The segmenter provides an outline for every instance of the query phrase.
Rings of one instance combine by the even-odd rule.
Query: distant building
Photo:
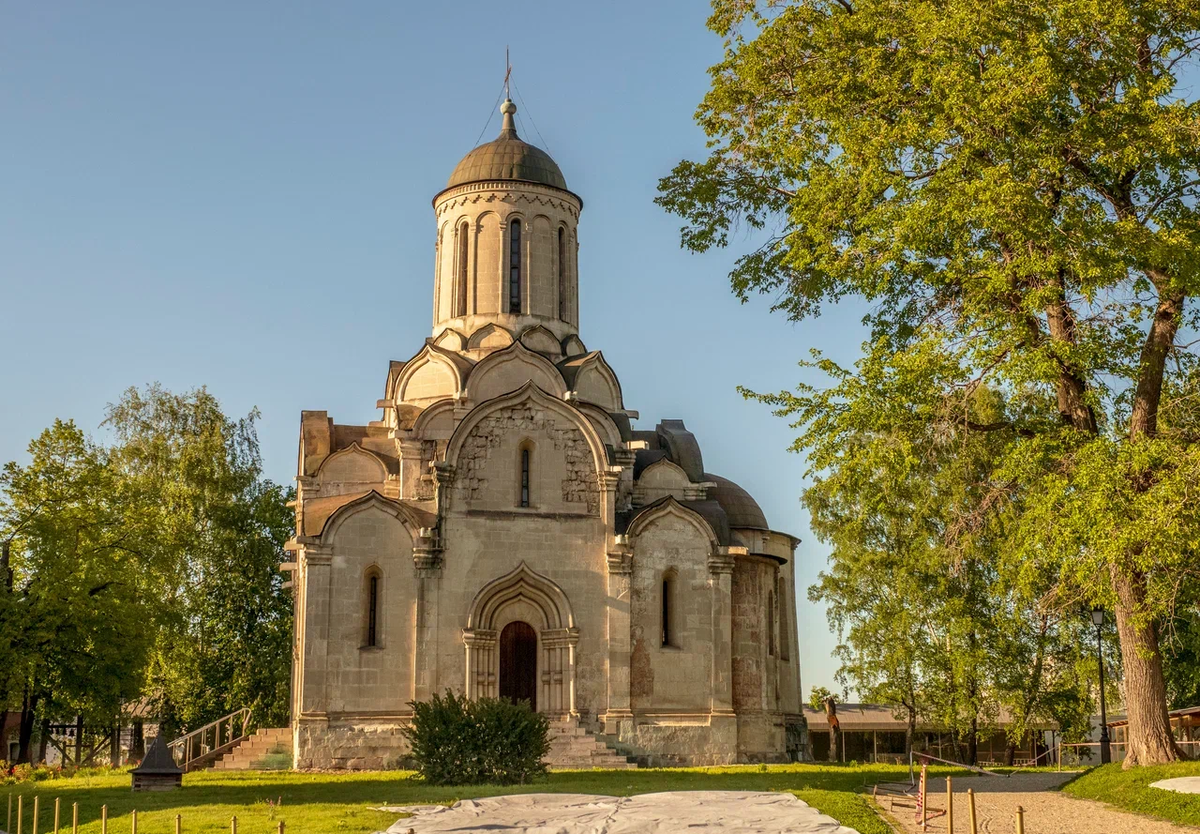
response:
[[[382,419],[363,425],[336,424],[325,411],[302,412],[298,468],[293,703],[295,764],[302,767],[380,767],[408,752],[400,730],[412,714],[409,703],[445,690],[526,700],[569,730],[604,734],[624,751],[649,761],[697,764],[790,760],[804,750],[792,535],[771,530],[758,504],[740,486],[706,471],[699,444],[680,419],[660,420],[652,430],[635,429],[616,374],[599,351],[587,349],[579,334],[578,222],[583,203],[548,154],[518,138],[512,101],[504,101],[501,135],[466,155],[433,201],[436,229],[432,335],[409,360],[390,364],[381,400]],[[643,310],[634,297],[628,301],[628,339],[661,315],[688,316],[686,301],[671,310]],[[297,349],[321,352],[320,298],[314,298],[314,324]],[[688,355],[643,355],[640,360],[662,375]],[[723,441],[738,445],[748,440],[733,427]],[[351,281],[329,292],[364,292]]]
[[[847,703],[837,705],[836,712],[840,727],[837,761],[880,762],[907,763],[906,738],[906,720],[897,716],[893,707],[887,705]],[[1058,726],[1055,722],[1035,722],[1015,749],[1013,763],[1017,765],[1053,763],[1048,755],[1055,749]],[[954,741],[944,727],[923,720],[917,722],[913,750],[956,761]],[[1003,714],[994,728],[978,743],[977,756],[979,764],[1006,765],[1008,740],[1005,730],[1010,722]],[[817,762],[830,760],[831,735],[825,713],[805,706],[804,711],[807,722],[813,757]]]

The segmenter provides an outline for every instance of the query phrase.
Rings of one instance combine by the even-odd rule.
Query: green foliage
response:
[[[7,660],[1,665],[6,701],[22,691],[28,705],[55,703],[72,714],[81,712],[91,720],[112,718],[122,702],[135,698],[141,689],[152,634],[143,624],[154,619],[150,599],[152,589],[144,579],[147,561],[136,530],[130,529],[123,511],[124,486],[111,467],[108,451],[90,442],[73,423],[57,421],[30,444],[28,465],[8,464],[0,475],[0,537],[6,549],[11,578],[0,592],[0,629],[9,636],[0,652]]]
[[[998,577],[1025,601],[1027,613],[1066,617],[1095,602],[1117,611],[1125,673],[1141,683],[1127,690],[1131,725],[1139,729],[1131,760],[1172,756],[1155,691],[1162,678],[1157,633],[1197,570],[1200,510],[1188,487],[1200,480],[1200,383],[1196,353],[1178,337],[1196,330],[1200,280],[1200,102],[1177,81],[1200,49],[1200,7],[1189,0],[1120,0],[1110,3],[1045,0],[1015,4],[715,0],[709,24],[727,46],[697,116],[712,149],[703,162],[682,162],[660,184],[659,204],[684,218],[683,245],[697,252],[728,244],[739,222],[756,231],[760,246],[739,258],[730,280],[738,297],[764,292],[787,317],[798,321],[848,297],[865,303],[870,339],[856,368],[844,369],[818,355],[810,366],[831,376],[830,387],[761,396],[801,432],[794,448],[809,454],[814,476],[834,466],[843,444],[907,433],[902,449],[863,451],[906,478],[945,440],[939,460],[967,436],[983,436],[983,445],[951,496],[933,495],[931,530],[915,530],[916,518],[889,531],[892,538],[940,539],[947,553],[991,553],[977,563],[1002,566]],[[971,579],[970,591],[993,588],[991,575],[957,571],[958,558],[934,563],[943,587]],[[903,648],[872,663],[905,675]]]
[[[30,444],[28,464],[9,463],[0,474],[0,580],[0,655],[0,709],[22,709],[22,758],[30,758],[30,737],[37,719],[67,720],[81,713],[88,725],[107,725],[130,703],[149,695],[171,731],[199,725],[242,706],[252,706],[259,725],[286,722],[291,635],[291,602],[277,570],[294,524],[289,491],[262,479],[253,414],[234,422],[225,417],[215,399],[203,389],[178,396],[153,385],[143,391],[131,390],[110,410],[106,424],[113,434],[107,446],[89,439],[73,423],[57,421]]]
[[[1171,622],[1172,627],[1164,645],[1164,654],[1168,703],[1170,708],[1177,709],[1200,705],[1200,593],[1193,592],[1192,598],[1198,601],[1179,610]]]
[[[811,689],[808,705],[814,710],[822,712],[825,710],[825,703],[828,698],[834,698],[835,702],[837,701],[835,693],[822,686],[818,686]]]
[[[163,617],[150,666],[150,692],[158,711],[172,731],[192,729],[242,707],[251,707],[258,727],[286,724],[290,665],[292,603],[279,570],[284,544],[294,531],[294,514],[287,505],[292,491],[263,479],[255,426],[256,412],[235,421],[225,416],[215,398],[203,388],[179,395],[152,385],[143,391],[131,389],[109,409],[106,425],[116,437],[114,460],[131,491],[138,495],[145,524],[155,533],[148,543],[158,570]]]
[[[470,700],[448,690],[444,697],[435,694],[429,702],[412,702],[413,721],[404,731],[411,744],[418,772],[423,778],[436,785],[477,784],[524,784],[545,773],[544,757],[550,749],[548,719],[532,710],[527,702],[514,703],[506,699],[485,698]]]

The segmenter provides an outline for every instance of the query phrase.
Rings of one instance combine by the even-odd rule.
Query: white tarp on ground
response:
[[[691,834],[847,834],[859,834],[787,793],[716,791],[690,792],[680,791],[617,797],[574,794],[523,794],[459,801],[452,806],[414,806],[387,809],[414,813],[413,817],[402,819],[388,829],[388,834],[444,834],[468,832],[521,832],[527,834],[669,834],[686,830]]]
[[[1189,777],[1178,777],[1154,782],[1149,785],[1152,787],[1181,793],[1192,794],[1200,794],[1200,776],[1191,776]]]

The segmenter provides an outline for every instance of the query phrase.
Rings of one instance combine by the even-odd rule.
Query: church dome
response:
[[[498,138],[473,149],[459,162],[448,181],[447,188],[480,181],[509,180],[536,183],[568,191],[564,176],[559,167],[546,152],[521,140],[517,133],[513,118],[517,108],[512,101],[506,99],[500,108],[503,115],[502,129]]]
[[[716,487],[709,493],[709,498],[715,500],[726,513],[730,527],[735,528],[768,530],[769,526],[759,505],[745,489],[728,479],[709,473],[704,473],[704,479],[715,483]]]

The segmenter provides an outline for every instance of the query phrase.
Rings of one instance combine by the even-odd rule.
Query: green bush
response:
[[[514,703],[507,699],[484,698],[471,700],[448,691],[444,697],[436,695],[429,702],[412,702],[413,722],[403,731],[410,742],[418,773],[430,783],[441,785],[526,783],[545,773],[543,758],[549,750],[549,724],[545,717],[533,711],[527,702]]]

